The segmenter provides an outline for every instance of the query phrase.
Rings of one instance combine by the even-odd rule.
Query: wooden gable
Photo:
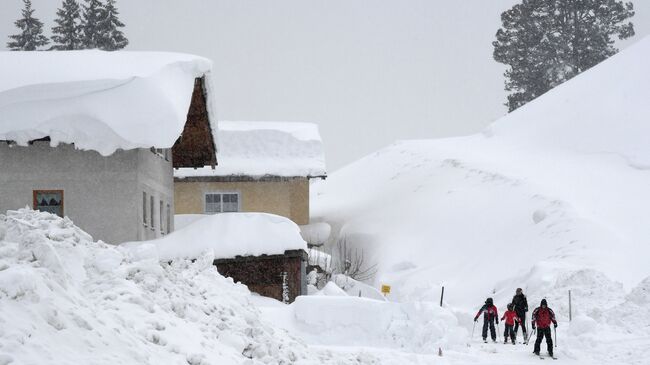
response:
[[[217,163],[216,156],[216,149],[208,112],[203,78],[197,78],[195,82],[191,103],[188,113],[186,123],[182,134],[172,148],[172,159],[174,168],[190,167],[197,168],[208,166],[214,167]]]

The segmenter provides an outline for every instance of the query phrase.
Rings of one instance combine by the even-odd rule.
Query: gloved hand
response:
[[[474,322],[477,322],[478,320],[478,318],[474,318]]]
[[[557,328],[558,324],[556,323],[554,323],[554,328]]]
[[[535,330],[536,328],[535,324],[532,324],[532,329]]]
[[[496,320],[496,324],[498,325],[499,324],[499,320],[497,318]]]

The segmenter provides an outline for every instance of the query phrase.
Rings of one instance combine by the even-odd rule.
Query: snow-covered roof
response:
[[[300,229],[296,224],[287,218],[271,214],[261,213],[224,213],[213,215],[205,215],[199,218],[195,216],[184,222],[192,222],[165,237],[151,241],[122,243],[122,247],[129,249],[136,255],[145,254],[153,250],[158,258],[164,261],[182,258],[197,258],[209,250],[217,259],[226,258],[233,258],[237,256],[252,256],[284,254],[288,250],[307,250],[307,245],[300,235]]]
[[[197,169],[189,168],[181,168],[174,171],[175,177],[181,178],[196,177],[219,177],[236,176],[259,177],[269,176],[284,177],[321,177],[326,176],[326,169],[322,141],[316,124],[310,123],[286,122],[269,122],[219,121],[219,141],[218,166],[214,169],[207,167]]]
[[[212,98],[211,61],[202,57],[176,53],[142,52],[69,51],[65,52],[0,52],[0,140],[11,140],[23,145],[33,140],[49,137],[53,145],[60,143],[74,143],[78,149],[93,150],[108,156],[118,149],[149,148],[170,148],[182,132],[187,116],[196,77],[205,77],[208,110],[214,135],[216,131],[215,107]]]

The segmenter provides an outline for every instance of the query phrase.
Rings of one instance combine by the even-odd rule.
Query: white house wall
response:
[[[160,200],[170,204],[173,212],[173,183],[171,163],[147,150],[118,151],[109,157],[104,157],[93,151],[80,151],[69,145],[61,145],[55,148],[50,147],[48,142],[36,142],[29,147],[11,146],[4,142],[0,144],[0,212],[27,206],[33,207],[33,190],[64,190],[64,214],[89,233],[96,239],[115,244],[127,241],[149,239],[161,236],[161,231],[158,226],[158,209]],[[148,196],[153,195],[155,200],[154,221],[156,225],[153,230],[142,225],[142,191],[146,191]]]

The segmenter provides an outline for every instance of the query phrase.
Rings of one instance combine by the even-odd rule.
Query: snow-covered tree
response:
[[[16,27],[22,31],[18,34],[9,36],[11,40],[7,44],[7,48],[13,51],[32,51],[36,50],[40,47],[47,45],[49,41],[47,37],[43,35],[43,24],[39,19],[34,17],[33,15],[35,11],[30,0],[23,0],[25,6],[22,12],[22,18],[16,21],[15,22]]]
[[[104,5],[98,0],[85,0],[86,4],[82,5],[83,9],[82,14],[82,48],[87,49],[93,49],[98,48],[98,41],[100,36],[99,25],[104,16],[105,10]]]
[[[501,14],[502,28],[497,31],[494,47],[494,59],[509,66],[505,74],[505,89],[511,93],[508,97],[507,105],[511,112],[551,89],[599,63],[618,52],[612,38],[626,39],[634,35],[634,28],[629,19],[634,16],[633,3],[616,0],[525,0]]]
[[[56,26],[52,28],[52,40],[54,44],[50,49],[59,50],[74,50],[82,48],[81,8],[80,7],[76,0],[64,0],[61,8],[57,10]]]
[[[128,45],[129,41],[120,29],[126,25],[119,20],[119,12],[115,5],[115,0],[107,0],[103,13],[102,19],[98,25],[99,35],[97,45],[101,50],[112,51],[122,49]]]

